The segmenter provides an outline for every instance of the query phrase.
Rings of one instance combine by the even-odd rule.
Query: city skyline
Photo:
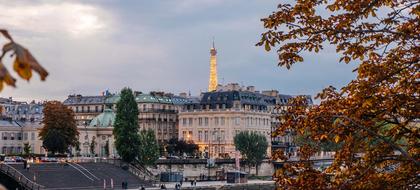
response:
[[[158,90],[176,93],[189,91],[194,95],[207,91],[209,63],[210,56],[209,51],[214,35],[217,45],[219,83],[226,84],[231,82],[256,86],[257,90],[276,89],[285,94],[308,94],[313,96],[325,87],[332,85],[339,88],[349,82],[355,76],[351,71],[356,65],[339,64],[335,51],[327,47],[323,55],[306,54],[306,62],[295,66],[290,70],[277,67],[276,56],[263,50],[263,48],[254,46],[263,30],[262,23],[258,20],[270,13],[278,2],[272,1],[261,2],[253,1],[246,4],[236,1],[204,1],[200,3],[185,0],[181,1],[160,3],[146,2],[135,2],[129,6],[110,1],[74,1],[65,3],[53,1],[32,1],[14,2],[0,1],[0,7],[6,10],[2,16],[3,26],[9,30],[15,39],[30,49],[38,60],[51,74],[45,82],[34,80],[17,82],[17,88],[6,87],[1,94],[2,97],[13,97],[18,100],[63,100],[70,94],[97,95],[107,89],[115,93],[125,86],[145,92]],[[242,16],[242,12],[247,12],[246,17]],[[33,19],[22,19],[29,17]]]

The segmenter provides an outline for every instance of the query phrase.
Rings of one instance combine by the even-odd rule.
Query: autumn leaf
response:
[[[335,143],[338,143],[340,139],[340,136],[338,135],[336,135],[334,139]]]
[[[4,82],[8,85],[15,87],[15,83],[16,79],[11,76],[9,72],[4,65],[0,62],[0,83],[2,84]],[[1,92],[1,88],[0,90]]]
[[[13,78],[8,71],[5,66],[1,63],[2,59],[6,53],[12,52],[11,55],[15,57],[13,63],[13,68],[16,73],[22,78],[29,81],[32,76],[32,70],[36,72],[40,75],[41,80],[44,81],[48,75],[48,72],[43,68],[29,51],[25,48],[19,44],[14,42],[10,34],[4,29],[0,29],[0,33],[7,39],[10,41],[2,46],[2,53],[0,59],[0,74],[1,90],[3,86],[3,81],[8,85],[15,87],[15,83],[16,79]]]

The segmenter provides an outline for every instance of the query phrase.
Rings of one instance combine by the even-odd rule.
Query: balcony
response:
[[[142,113],[163,113],[176,114],[176,111],[175,110],[161,109],[145,108],[147,109],[139,109],[139,112]]]

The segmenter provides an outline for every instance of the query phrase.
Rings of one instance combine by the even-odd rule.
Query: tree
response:
[[[0,28],[0,32],[9,42],[3,45],[2,52],[0,56],[0,92],[3,88],[3,82],[7,85],[15,87],[16,79],[10,74],[8,70],[5,66],[2,61],[3,57],[8,53],[11,52],[11,56],[14,56],[15,58],[13,65],[13,69],[17,72],[20,77],[24,79],[29,81],[32,76],[32,69],[40,75],[42,81],[44,81],[48,75],[48,73],[37,61],[28,50],[21,45],[15,42],[7,30],[1,29]]]
[[[128,88],[121,89],[120,98],[116,105],[116,115],[113,132],[115,139],[115,146],[118,153],[124,161],[130,163],[136,159],[138,155],[140,147],[140,140],[138,126],[138,117],[139,111],[132,90]]]
[[[77,130],[76,124],[73,111],[58,101],[50,101],[46,102],[43,110],[44,117],[42,121],[43,125],[44,125],[40,132],[39,136],[43,141],[43,145],[47,150],[52,152],[53,154],[57,152],[62,153],[67,152],[70,146],[75,146],[78,141],[77,137],[79,134]]]
[[[109,152],[109,140],[107,140],[104,148],[105,149],[105,153],[106,157],[109,157],[110,153]]]
[[[238,133],[234,138],[234,143],[237,150],[239,150],[242,156],[246,161],[250,167],[252,166],[256,166],[256,173],[258,176],[258,166],[264,158],[266,156],[266,152],[268,147],[268,143],[266,137],[263,135],[253,132],[241,131],[243,132]]]
[[[138,158],[141,163],[145,165],[151,165],[155,163],[155,162],[159,157],[159,146],[156,140],[154,131],[151,129],[147,130],[142,130],[140,133],[140,144],[141,144]]]
[[[190,155],[194,156],[194,154],[198,152],[199,148],[199,146],[198,145],[193,142],[195,141],[189,140],[191,141],[187,141],[186,144],[185,149],[185,153],[189,154]]]
[[[24,143],[24,149],[23,147],[24,154],[25,156],[29,156],[31,152],[31,145],[30,147],[29,143]]]
[[[96,152],[95,151],[96,144],[97,145],[95,136],[93,136],[90,144],[90,152],[92,156],[95,156]]]
[[[299,152],[302,162],[294,164],[286,164],[276,172],[278,189],[409,189],[416,182],[419,169],[420,148],[419,143],[420,133],[418,107],[420,89],[418,84],[420,51],[419,45],[420,39],[420,2],[409,0],[335,0],[331,1],[311,0],[309,1],[297,1],[293,4],[280,4],[277,11],[262,20],[267,31],[263,33],[258,46],[264,46],[268,52],[274,47],[279,46],[277,51],[280,65],[289,68],[295,63],[304,61],[302,53],[306,51],[317,53],[322,50],[324,45],[335,48],[340,57],[339,61],[355,65],[356,78],[339,90],[329,86],[316,96],[321,100],[320,105],[309,107],[305,99],[300,96],[290,102],[287,112],[283,117],[284,121],[273,135],[281,135],[287,130],[294,130],[301,134],[309,131],[311,141],[318,143],[329,141],[343,144],[336,152],[333,163],[323,172],[314,170],[308,159],[318,150],[302,145]],[[276,152],[273,157],[288,160],[281,152]]]

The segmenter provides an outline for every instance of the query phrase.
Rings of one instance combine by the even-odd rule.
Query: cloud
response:
[[[0,17],[2,21],[2,26],[12,31],[29,32],[33,34],[42,35],[42,34],[49,35],[53,34],[68,35],[72,37],[84,37],[94,35],[105,30],[109,30],[110,26],[110,16],[104,11],[96,7],[90,5],[77,3],[61,2],[63,3],[19,4],[20,5],[0,4],[0,10],[2,10]]]

